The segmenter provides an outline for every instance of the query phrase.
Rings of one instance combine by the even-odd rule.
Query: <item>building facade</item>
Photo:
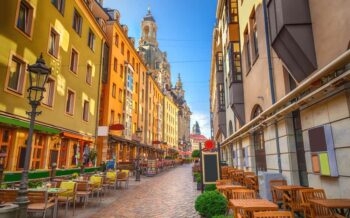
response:
[[[29,84],[26,70],[28,65],[33,64],[41,54],[52,71],[47,83],[43,101],[39,109],[42,113],[37,119],[32,148],[32,156],[30,164],[31,169],[43,168],[48,169],[52,163],[58,163],[59,168],[74,167],[81,163],[87,163],[88,151],[94,147],[96,132],[96,122],[98,118],[100,77],[102,68],[100,64],[103,54],[105,33],[103,28],[93,15],[90,6],[82,0],[74,1],[67,1],[65,5],[52,1],[41,2],[37,1],[15,0],[17,1],[3,1],[1,15],[2,24],[0,28],[1,36],[1,79],[0,103],[1,123],[0,131],[1,139],[1,151],[6,154],[5,170],[20,170],[23,166],[29,124],[26,112],[31,110],[28,103],[26,90]]]
[[[348,80],[350,56],[349,47],[349,30],[345,27],[350,25],[346,9],[350,6],[348,1],[327,2],[323,1],[273,1],[240,1],[231,0],[227,1],[218,1],[218,10],[227,15],[216,18],[220,20],[226,19],[227,32],[223,32],[230,40],[239,41],[236,54],[235,46],[222,48],[231,54],[231,59],[224,59],[224,66],[234,66],[226,72],[234,79],[224,93],[230,96],[228,101],[235,115],[235,122],[232,134],[228,134],[222,143],[223,156],[230,164],[243,169],[259,172],[281,172],[290,184],[298,184],[324,189],[329,197],[344,197],[350,195],[349,182],[349,170],[345,167],[350,150],[349,146],[345,143],[348,139],[346,132],[349,126]],[[223,43],[224,37],[217,37],[216,44]],[[240,102],[244,110],[238,110],[236,106]],[[337,38],[332,37],[332,33],[337,33]],[[327,16],[323,15],[321,11],[327,11]]]

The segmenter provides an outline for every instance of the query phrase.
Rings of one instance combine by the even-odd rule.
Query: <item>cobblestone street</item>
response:
[[[139,217],[145,218],[152,217],[159,218],[182,217],[186,218],[195,217],[199,217],[195,211],[194,206],[195,197],[200,193],[196,189],[196,183],[192,183],[191,167],[190,163],[173,169],[170,169],[154,177],[141,177],[141,183],[136,183],[133,176],[130,180],[129,188],[127,189],[110,190],[102,200],[100,207],[96,198],[92,199],[85,210],[79,206],[74,217],[111,218],[109,217],[128,218]],[[64,210],[61,206],[60,212],[63,218]],[[68,215],[72,216],[72,210],[70,210]]]

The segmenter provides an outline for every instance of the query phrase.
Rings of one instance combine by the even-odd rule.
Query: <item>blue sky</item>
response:
[[[160,49],[167,52],[169,61],[171,65],[172,83],[175,84],[178,74],[181,74],[182,79],[186,93],[186,99],[193,113],[191,121],[198,121],[201,127],[202,133],[209,137],[210,133],[209,98],[209,83],[212,33],[215,22],[216,0],[104,0],[104,7],[114,8],[119,10],[121,14],[121,23],[129,26],[129,36],[134,37],[138,41],[141,34],[141,20],[146,14],[149,5],[158,26],[158,32],[157,36]]]

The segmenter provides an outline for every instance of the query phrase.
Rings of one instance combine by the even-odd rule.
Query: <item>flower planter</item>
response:
[[[13,218],[18,216],[19,209],[18,205],[14,204],[3,204],[1,205],[0,206],[0,217],[3,218]]]

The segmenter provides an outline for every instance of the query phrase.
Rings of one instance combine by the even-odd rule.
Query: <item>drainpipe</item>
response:
[[[273,68],[271,54],[270,46],[269,33],[268,20],[267,9],[266,0],[263,0],[263,7],[264,21],[265,35],[265,39],[267,54],[268,65],[269,75],[270,92],[271,96],[272,106],[276,102],[274,81],[273,74]],[[277,121],[274,122],[275,132],[275,136],[277,149],[278,163],[278,168],[280,173],[282,173],[281,157],[280,148],[279,137],[278,126]]]

